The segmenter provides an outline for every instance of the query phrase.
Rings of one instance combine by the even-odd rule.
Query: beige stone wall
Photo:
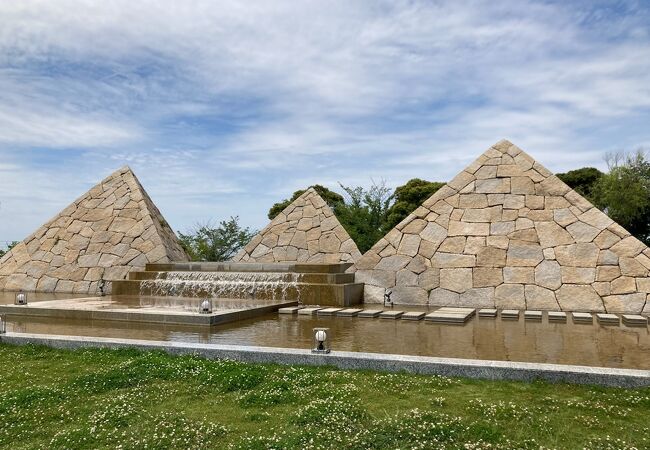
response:
[[[394,301],[399,303],[528,309],[649,313],[648,296],[650,292],[650,249],[513,144],[505,140],[494,145],[385,236],[357,262],[356,282],[365,282],[365,303],[382,302],[385,288],[392,288]]]
[[[0,259],[0,290],[21,290],[47,292],[97,293],[100,280],[122,280],[132,268],[144,268],[145,263],[180,261],[188,260],[175,235],[130,169],[125,167],[112,174],[66,208]]]
[[[271,221],[233,260],[244,262],[301,262],[324,263],[354,262],[362,256],[355,244],[326,203],[312,187],[293,202]]]

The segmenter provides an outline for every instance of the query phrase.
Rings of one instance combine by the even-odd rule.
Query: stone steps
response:
[[[241,271],[244,273],[259,273],[262,280],[266,278],[270,275],[276,275],[280,281],[289,282],[297,281],[301,283],[318,284],[343,284],[354,283],[354,274],[342,273],[306,273],[284,272],[272,272],[268,271],[262,272]],[[128,280],[134,281],[155,280],[164,280],[170,277],[170,271],[136,271],[129,273]],[[228,274],[239,273],[232,271],[212,271],[207,273],[213,274],[216,278],[220,272],[224,273],[224,280],[228,281],[232,279]],[[175,272],[181,272],[188,273],[194,271],[172,271]]]
[[[235,262],[188,262],[186,263],[166,263],[146,264],[145,271],[157,272],[174,271],[224,272],[282,272],[305,273],[345,273],[352,265],[352,263],[341,263],[337,264],[319,263],[257,263]]]
[[[179,297],[219,298],[223,297],[277,301],[298,301],[306,305],[314,305],[346,307],[362,303],[364,284],[354,282],[354,274],[343,273],[352,265],[348,263],[325,264],[315,263],[245,263],[223,262],[190,262],[188,263],[147,264],[145,271],[131,272],[128,280],[115,281],[112,286],[112,294],[117,295],[172,296]]]

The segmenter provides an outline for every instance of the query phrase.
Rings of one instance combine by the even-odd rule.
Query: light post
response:
[[[313,342],[312,353],[328,354],[331,351],[329,335],[329,328],[313,328]]]

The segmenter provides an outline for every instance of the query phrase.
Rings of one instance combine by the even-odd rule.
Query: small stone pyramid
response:
[[[370,303],[382,302],[385,289],[391,288],[394,302],[400,303],[539,310],[596,311],[635,313],[650,312],[648,297],[650,290],[650,249],[515,145],[504,140],[497,143],[426,201],[369,250],[356,264],[356,282],[365,282],[364,301]]]
[[[102,181],[2,257],[0,261],[0,290],[16,290],[94,294],[98,293],[101,280],[107,281],[123,279],[131,269],[144,267],[145,263],[158,263],[188,260],[187,254],[180,245],[177,238],[129,167],[124,166]],[[109,282],[104,290],[111,290]]]
[[[327,263],[355,262],[362,256],[354,242],[338,220],[331,209],[317,192],[313,188],[309,188],[277,216],[240,251],[232,260],[238,262],[294,262]]]

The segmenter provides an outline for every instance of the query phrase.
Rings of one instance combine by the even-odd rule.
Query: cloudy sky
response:
[[[269,205],[314,182],[336,189],[339,183],[364,186],[383,178],[392,188],[414,177],[443,181],[449,179],[494,142],[505,137],[515,142],[555,172],[590,165],[604,168],[603,155],[609,151],[650,148],[650,3],[646,1],[382,1],[278,1],[110,1],[0,1],[0,241],[20,240],[109,173],[125,164],[130,165],[175,230],[185,231],[196,222],[238,215],[246,226],[263,227]]]

